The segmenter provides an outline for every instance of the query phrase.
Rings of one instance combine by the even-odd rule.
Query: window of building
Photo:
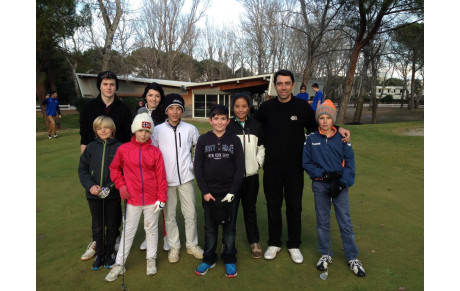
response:
[[[207,118],[209,114],[209,109],[210,111],[211,107],[217,104],[221,104],[226,106],[230,111],[230,103],[231,95],[221,95],[206,94],[202,95],[194,95],[194,117],[203,117]]]

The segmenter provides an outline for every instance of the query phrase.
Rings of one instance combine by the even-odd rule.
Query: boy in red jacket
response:
[[[146,233],[147,249],[146,255],[147,263],[147,275],[153,275],[157,273],[156,262],[158,235],[158,222],[160,210],[164,207],[167,200],[167,191],[168,187],[162,154],[160,150],[151,144],[150,136],[153,131],[154,123],[148,113],[142,112],[135,117],[130,129],[134,134],[131,141],[120,146],[110,166],[110,176],[116,187],[120,192],[121,198],[127,200],[127,206],[125,211],[126,223],[117,255],[115,264],[104,280],[111,282],[115,281],[119,275],[125,272],[124,264],[129,254],[138,225],[141,214],[144,213],[144,228]]]

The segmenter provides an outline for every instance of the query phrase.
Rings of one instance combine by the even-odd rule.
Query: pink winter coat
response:
[[[118,189],[126,184],[130,196],[128,203],[135,206],[148,205],[154,204],[158,200],[165,203],[167,200],[167,191],[168,187],[162,154],[160,150],[151,144],[151,139],[144,143],[136,142],[134,135],[130,142],[123,144],[118,148],[114,158],[109,167],[111,180],[115,183],[115,187]]]

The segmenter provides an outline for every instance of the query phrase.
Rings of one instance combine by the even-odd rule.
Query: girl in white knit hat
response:
[[[167,200],[167,191],[168,187],[162,154],[160,150],[151,144],[150,136],[154,128],[153,119],[145,112],[140,112],[134,119],[131,128],[133,135],[131,141],[120,146],[110,166],[110,176],[116,187],[120,192],[121,198],[128,201],[125,211],[126,220],[115,264],[104,280],[111,282],[115,281],[119,275],[125,272],[125,265],[138,225],[141,214],[144,213],[144,227],[146,234],[147,247],[146,256],[147,263],[146,274],[153,275],[157,273],[156,261],[158,238],[158,222],[160,211],[164,206]]]

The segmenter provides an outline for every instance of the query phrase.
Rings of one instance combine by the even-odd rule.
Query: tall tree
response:
[[[108,1],[104,4],[103,0],[98,0],[99,8],[102,14],[102,19],[103,19],[106,32],[104,46],[102,51],[103,59],[101,71],[105,71],[109,70],[109,66],[111,58],[111,53],[114,36],[122,15],[123,13],[120,0],[115,0],[115,14],[112,21],[110,17],[113,13],[111,13],[112,8],[112,4]]]

